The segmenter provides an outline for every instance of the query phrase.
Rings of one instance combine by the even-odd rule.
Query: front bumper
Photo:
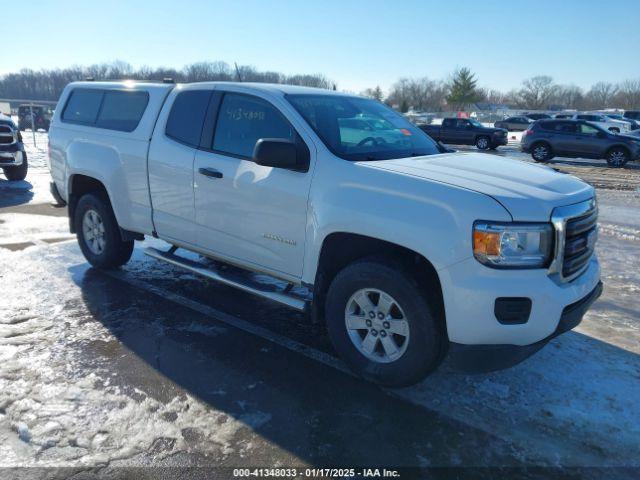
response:
[[[578,277],[567,282],[562,282],[555,275],[550,275],[548,269],[508,270],[487,268],[474,258],[469,258],[438,271],[442,289],[445,309],[448,337],[451,342],[468,345],[496,344],[523,345],[533,344],[551,335],[556,329],[564,308],[587,296],[600,282],[600,268],[597,256],[593,254],[585,269]],[[508,325],[500,323],[495,315],[495,300],[502,297],[513,298],[519,297],[531,299],[531,308],[528,319],[525,323]]]
[[[501,135],[503,136],[497,135],[493,135],[492,138],[492,144],[495,146],[506,146],[508,143],[508,134],[506,135]]]
[[[20,144],[12,144],[14,145],[4,146],[0,147],[0,166],[17,166],[22,165],[23,159],[23,151]]]
[[[598,282],[596,286],[588,295],[564,308],[555,331],[550,335],[539,341],[529,345],[511,345],[507,344],[491,345],[467,345],[451,343],[449,351],[451,366],[456,370],[471,373],[483,373],[511,367],[525,360],[543,347],[552,339],[576,327],[581,321],[584,315],[590,307],[601,295],[603,288],[602,282]]]

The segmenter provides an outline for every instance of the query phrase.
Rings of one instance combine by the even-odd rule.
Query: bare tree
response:
[[[617,86],[611,83],[603,82],[596,82],[587,93],[585,97],[585,102],[586,108],[597,109],[602,109],[612,107],[612,102],[618,90]]]
[[[361,92],[361,95],[366,96],[372,98],[381,102],[383,99],[383,93],[380,87],[376,86],[375,88],[368,88]]]
[[[419,110],[436,111],[442,111],[447,93],[447,87],[444,82],[431,80],[426,77],[416,79],[402,78],[392,85],[391,89],[386,101],[389,105],[395,105],[399,107],[403,105]]]
[[[522,87],[517,94],[516,102],[520,107],[536,110],[547,108],[555,93],[556,89],[552,77],[541,75],[523,81]]]
[[[509,102],[509,95],[497,90],[490,89],[492,90],[481,89],[480,92],[482,96],[483,101],[493,104],[505,104]]]
[[[582,89],[575,85],[561,85],[556,87],[551,99],[557,106],[561,106],[568,109],[579,109],[583,107],[584,103],[584,94]]]
[[[636,109],[640,109],[640,79],[633,80],[626,80],[618,84],[618,91],[613,100],[617,106],[627,110]]]

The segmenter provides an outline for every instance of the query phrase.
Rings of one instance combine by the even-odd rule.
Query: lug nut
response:
[[[386,337],[387,334],[385,330],[381,330],[380,333],[381,337]]]
[[[373,329],[372,328],[371,333],[373,336],[377,336],[378,333],[377,330]]]
[[[372,325],[372,324],[371,320],[366,320],[366,325],[367,327],[371,327]]]
[[[371,311],[370,310],[369,315],[371,319],[375,318],[375,312],[373,311]]]
[[[378,313],[378,317],[381,321],[384,317],[384,314],[381,312]]]
[[[390,323],[388,321],[384,321],[386,322],[383,322],[383,326],[385,329],[389,329],[390,327]]]

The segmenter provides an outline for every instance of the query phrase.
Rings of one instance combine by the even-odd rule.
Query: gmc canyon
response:
[[[326,90],[280,85],[237,83],[156,84],[129,82],[80,82],[67,85],[60,99],[50,128],[50,165],[53,191],[68,204],[71,231],[76,233],[81,251],[92,266],[105,269],[119,267],[130,259],[135,241],[151,235],[167,242],[168,251],[147,247],[144,252],[157,259],[310,314],[310,321],[324,321],[335,350],[356,373],[371,381],[390,386],[410,385],[431,373],[448,354],[455,369],[486,371],[519,363],[554,337],[575,327],[601,291],[600,268],[594,251],[597,232],[597,209],[594,189],[579,179],[536,165],[501,157],[467,153],[448,153],[424,132],[378,101]],[[261,288],[191,255],[175,253],[180,249],[279,279],[282,289]]]
[[[508,131],[504,129],[487,127],[473,119],[455,118],[444,118],[441,125],[420,125],[419,128],[429,135],[433,139],[446,144],[465,145],[475,145],[479,150],[495,149],[499,146],[508,144]]]

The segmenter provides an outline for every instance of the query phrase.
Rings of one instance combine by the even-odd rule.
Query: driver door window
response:
[[[229,93],[224,96],[219,112],[213,144],[214,151],[248,159],[253,157],[253,151],[257,141],[262,138],[277,138],[295,141],[295,130],[272,105],[259,98],[240,94]]]

